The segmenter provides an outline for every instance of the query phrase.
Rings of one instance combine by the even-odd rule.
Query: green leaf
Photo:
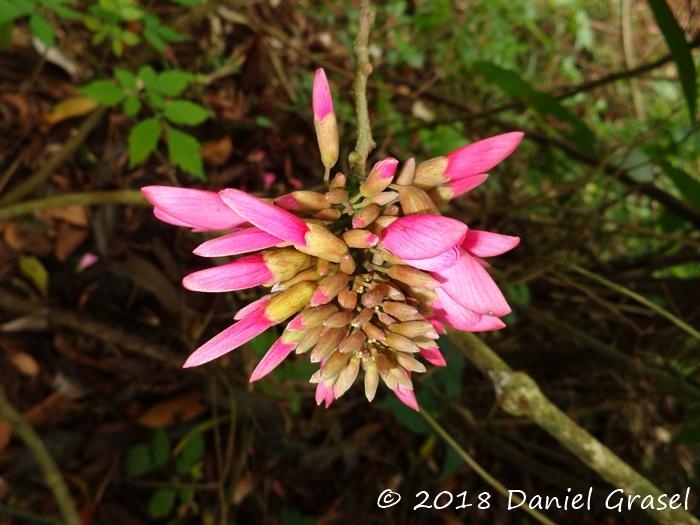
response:
[[[133,127],[128,137],[129,151],[129,166],[130,168],[145,160],[155,149],[158,143],[161,133],[161,127],[160,122],[157,117],[153,117],[140,122]]]
[[[170,439],[165,429],[159,428],[154,433],[151,440],[150,447],[151,454],[154,466],[161,467],[165,465],[170,458],[171,450],[171,444]]]
[[[671,10],[665,0],[648,0],[658,26],[662,32],[676,64],[690,117],[691,122],[695,122],[697,95],[696,72],[690,47],[682,30],[675,19]]]
[[[155,85],[156,85],[157,75],[154,69],[150,66],[142,66],[138,71],[137,75],[142,81],[144,86],[147,91],[153,90]]]
[[[175,97],[180,96],[190,82],[193,80],[194,76],[188,72],[176,70],[168,70],[159,74],[153,87],[157,91],[161,94],[167,97]]]
[[[146,27],[143,31],[143,35],[146,41],[157,51],[162,54],[165,50],[165,41],[161,39],[157,32]]]
[[[137,89],[137,80],[135,75],[131,72],[125,69],[119,68],[118,67],[114,69],[114,75],[118,83],[123,87],[135,93]]]
[[[166,104],[166,100],[159,94],[153,91],[149,91],[147,94],[148,101],[151,106],[155,109],[161,111],[165,110]]]
[[[96,100],[102,104],[108,106],[113,106],[119,103],[124,97],[124,93],[122,89],[112,81],[104,80],[98,80],[90,83],[80,89],[83,94]]]
[[[31,281],[44,298],[48,295],[49,274],[42,262],[36,256],[21,255],[19,261],[19,267],[20,271],[25,277]]]
[[[48,47],[52,47],[55,42],[55,33],[52,24],[45,17],[35,14],[29,18],[29,27],[32,34]]]
[[[130,47],[137,45],[140,41],[139,35],[131,31],[126,30],[122,32],[121,41],[126,45]]]
[[[166,105],[164,115],[167,119],[173,123],[183,125],[197,125],[205,121],[209,116],[209,111],[200,105],[187,100],[175,100]]]
[[[172,163],[201,180],[205,180],[201,155],[201,145],[195,137],[171,127],[167,127],[168,147],[169,157]]]
[[[160,488],[153,492],[148,504],[147,511],[150,517],[156,519],[163,518],[169,515],[172,511],[174,507],[177,493],[176,490],[168,488]]]
[[[34,9],[33,2],[26,0],[0,0],[0,24],[3,24],[11,22],[23,16],[30,14]]]
[[[152,464],[151,455],[149,449],[145,444],[141,443],[132,446],[128,449],[125,461],[125,465],[126,471],[129,476],[136,477],[140,476],[154,469],[154,465]]]
[[[203,457],[205,452],[206,446],[204,436],[202,432],[198,432],[191,435],[189,438],[176,462],[176,470],[182,474],[188,473]]]
[[[132,117],[138,114],[141,108],[141,102],[139,98],[135,96],[129,96],[123,101],[122,108],[126,116]]]
[[[661,166],[664,172],[673,182],[685,200],[689,202],[695,209],[700,209],[700,182],[684,171],[665,162],[662,162]]]
[[[489,81],[505,93],[523,102],[532,108],[537,114],[553,116],[569,126],[568,136],[578,146],[589,152],[593,152],[596,138],[594,132],[579,118],[552,96],[546,93],[537,90],[515,72],[487,62],[475,62],[472,66]]]
[[[13,25],[10,23],[0,23],[0,49],[5,49],[11,42],[13,29]]]

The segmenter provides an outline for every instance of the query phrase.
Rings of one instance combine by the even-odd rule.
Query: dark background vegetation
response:
[[[2,391],[40,434],[60,467],[85,524],[198,523],[330,524],[335,523],[531,523],[531,517],[512,509],[438,438],[420,417],[383,392],[371,406],[357,387],[326,411],[314,404],[309,364],[292,359],[258,384],[248,384],[248,375],[275,335],[268,333],[216,363],[197,369],[179,369],[186,354],[230,323],[232,312],[256,296],[254,291],[223,296],[184,292],[178,281],[204,263],[190,253],[203,236],[156,222],[147,206],[90,201],[92,192],[166,183],[215,189],[229,186],[276,196],[297,186],[320,187],[322,176],[310,110],[311,74],[316,67],[325,67],[333,88],[345,156],[354,146],[351,45],[357,26],[357,9],[343,2],[239,1],[65,2],[0,0],[0,383]],[[691,505],[697,514],[700,426],[698,341],[667,318],[627,294],[633,291],[692,327],[700,317],[700,140],[694,118],[696,50],[689,63],[668,47],[674,36],[644,1],[529,0],[402,1],[379,2],[371,47],[375,67],[369,86],[370,113],[378,146],[373,155],[425,159],[486,136],[517,129],[527,132],[523,144],[480,188],[453,202],[447,212],[474,227],[522,236],[520,248],[495,261],[492,270],[513,306],[506,330],[482,336],[513,368],[527,371],[553,401],[582,426],[668,493],[694,487]],[[418,383],[419,401],[488,472],[508,487],[539,494],[560,495],[593,487],[599,496],[613,489],[537,427],[498,410],[490,382],[475,370],[456,347],[444,341],[448,368],[431,372]],[[32,457],[7,424],[0,421],[0,524],[51,523],[58,510]],[[491,510],[413,510],[419,491],[494,492]],[[559,523],[649,523],[647,515],[594,510],[545,513]],[[668,2],[689,46],[700,46],[700,6],[691,0]],[[78,191],[86,199],[69,207],[40,206],[30,213],[6,212],[17,204]],[[375,499],[385,487],[401,492],[405,500],[394,509],[378,510]],[[163,114],[161,100],[189,101],[176,116]],[[575,269],[580,267],[624,288],[618,290]],[[86,252],[100,257],[94,265],[78,269]]]

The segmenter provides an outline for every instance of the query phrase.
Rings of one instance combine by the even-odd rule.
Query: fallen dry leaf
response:
[[[178,397],[166,400],[156,404],[141,414],[138,420],[139,423],[149,428],[165,428],[177,422],[186,422],[202,414],[207,408],[202,399],[201,394],[197,391],[192,391]]]
[[[36,360],[30,355],[22,351],[13,351],[9,353],[8,359],[17,369],[21,373],[26,376],[35,377],[40,373],[40,366]]]
[[[229,158],[233,150],[233,145],[231,140],[227,135],[217,140],[205,141],[202,145],[202,153],[203,161],[208,165],[215,167],[223,165]]]
[[[49,113],[44,118],[45,122],[50,125],[54,125],[64,120],[85,115],[93,110],[98,106],[98,102],[90,97],[80,96],[74,96],[58,102]]]
[[[72,205],[58,208],[49,208],[42,210],[41,215],[44,217],[52,219],[59,219],[76,226],[87,226],[89,221],[87,213],[86,207],[81,205]]]
[[[82,243],[89,233],[83,228],[76,228],[64,222],[61,222],[58,227],[54,247],[54,252],[58,260],[62,262],[66,260]]]

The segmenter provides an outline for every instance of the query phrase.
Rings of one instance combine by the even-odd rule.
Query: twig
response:
[[[354,85],[354,91],[357,121],[357,140],[355,150],[351,154],[349,159],[352,179],[358,183],[363,180],[365,176],[366,162],[370,152],[375,145],[372,135],[369,119],[367,97],[367,80],[372,71],[372,66],[369,59],[369,50],[368,45],[370,28],[374,20],[374,13],[368,0],[362,0],[359,15],[359,30],[354,45],[354,50],[357,60],[357,67]]]
[[[140,191],[127,189],[128,190],[121,190],[90,192],[70,193],[60,194],[33,200],[5,206],[0,206],[0,220],[5,219],[9,219],[21,216],[45,209],[54,208],[59,208],[74,205],[115,204],[148,205],[148,203]]]
[[[22,439],[43,472],[47,485],[53,494],[63,518],[65,525],[81,525],[81,521],[76,510],[70,493],[56,464],[43,443],[32,427],[4,395],[0,395],[0,419],[8,421],[18,436]]]
[[[115,345],[127,352],[140,357],[147,357],[166,366],[175,368],[179,366],[178,356],[174,355],[171,349],[145,340],[134,335],[125,329],[117,328],[112,325],[89,319],[85,316],[68,310],[46,306],[31,300],[26,299],[4,289],[0,288],[0,310],[7,312],[13,312],[45,316],[52,324],[73,329],[102,341]]]
[[[453,331],[449,336],[458,345],[469,360],[492,381],[500,407],[509,414],[530,419],[558,441],[578,458],[614,486],[623,490],[627,495],[650,496],[656,501],[663,492],[631,467],[554,405],[542,392],[536,382],[525,373],[512,370],[491,348],[473,334]],[[700,525],[700,521],[682,508],[663,511],[644,508],[654,520],[665,525]]]
[[[0,204],[5,204],[19,201],[47,180],[54,172],[85,140],[90,133],[100,121],[106,110],[106,107],[101,107],[92,113],[83,121],[75,134],[58,150],[39,169],[23,182],[14,187],[3,196],[0,200]]]
[[[508,489],[479,465],[450,435],[426,410],[421,410],[420,414],[426,421],[446,442],[464,462],[484,480],[504,496],[508,497]],[[531,507],[527,503],[521,507],[537,521],[546,525],[556,525],[555,523],[539,512]],[[519,496],[515,496],[516,503],[520,503],[523,501]]]
[[[655,304],[641,295],[585,269],[574,263],[567,264],[567,266],[578,273],[596,281],[638,302],[666,318],[681,329],[695,339],[700,340],[700,332],[667,310]]]

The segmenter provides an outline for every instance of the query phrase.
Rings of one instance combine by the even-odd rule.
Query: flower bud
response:
[[[328,171],[337,162],[339,154],[339,148],[338,129],[328,82],[324,70],[320,68],[316,70],[313,84],[312,95],[312,101],[314,117],[314,123],[316,131],[319,148],[323,165]]]
[[[347,286],[349,279],[347,274],[341,272],[337,272],[321,280],[313,294],[311,301],[311,306],[316,306],[326,304],[335,298],[341,289]]]
[[[342,235],[343,240],[349,248],[367,249],[375,246],[379,242],[379,237],[370,231],[361,229],[354,229],[344,232]]]
[[[363,197],[372,197],[384,191],[391,183],[393,179],[398,162],[395,158],[389,157],[376,163],[360,186],[359,190]]]
[[[387,272],[387,275],[391,278],[406,284],[412,288],[416,287],[421,288],[427,288],[432,289],[436,288],[440,285],[431,275],[427,273],[407,265],[399,265],[392,265]]]
[[[430,159],[418,164],[416,167],[413,184],[417,187],[423,189],[430,189],[442,184],[449,179],[444,175],[448,165],[448,157],[441,156]]]
[[[353,216],[352,223],[352,227],[356,229],[361,229],[366,227],[372,223],[379,215],[381,211],[381,207],[376,204],[369,204],[362,208]]]
[[[412,339],[412,338],[420,336],[427,337],[433,339],[437,339],[438,335],[431,323],[423,320],[417,320],[413,321],[407,321],[394,324],[389,327],[391,331]]]
[[[349,361],[344,369],[339,374],[333,387],[333,391],[336,398],[338,398],[344,394],[352,385],[357,377],[359,370],[360,362],[360,358],[355,355]]]
[[[364,382],[364,387],[366,398],[371,402],[375,397],[379,379],[379,375],[376,362],[370,359],[366,360]]]
[[[353,353],[357,352],[361,350],[366,340],[365,334],[361,331],[357,331],[352,334],[344,339],[340,344],[338,350],[343,353]]]
[[[399,191],[399,199],[404,215],[419,214],[430,214],[439,215],[440,213],[436,205],[427,193],[422,189],[411,186],[404,186]]]
[[[415,174],[415,170],[416,164],[414,158],[410,158],[405,161],[397,178],[396,179],[396,184],[404,186],[408,186],[412,185]]]
[[[385,344],[390,347],[400,352],[413,353],[418,353],[420,349],[417,344],[416,344],[409,338],[394,332],[389,331],[385,333]]]
[[[315,284],[308,281],[304,281],[293,286],[287,290],[272,297],[265,308],[265,314],[267,318],[274,322],[281,322],[302,309],[307,306],[316,288]]]
[[[338,311],[337,307],[333,304],[328,304],[326,305],[318,306],[305,309],[292,320],[287,327],[287,330],[302,331],[322,325],[326,319]]]
[[[405,369],[412,372],[422,373],[426,372],[426,368],[424,364],[414,358],[409,354],[398,352],[396,355],[397,362]]]
[[[347,328],[325,328],[316,346],[310,356],[310,360],[312,363],[321,362],[333,352],[335,351],[339,344],[345,337],[347,333]]]
[[[291,211],[316,211],[328,208],[330,204],[322,193],[314,191],[298,190],[282,196],[275,200],[276,205]]]
[[[338,352],[334,352],[322,366],[320,370],[320,378],[323,380],[328,380],[337,376],[345,367],[352,355]]]
[[[268,250],[263,253],[263,259],[267,267],[275,277],[277,282],[285,281],[294,277],[299,271],[308,267],[311,263],[311,258],[307,255],[293,248],[282,248],[280,249]]]
[[[305,235],[306,246],[297,246],[297,249],[305,253],[333,262],[338,263],[343,255],[347,254],[348,249],[346,244],[322,225],[311,222],[307,223],[308,230]]]

